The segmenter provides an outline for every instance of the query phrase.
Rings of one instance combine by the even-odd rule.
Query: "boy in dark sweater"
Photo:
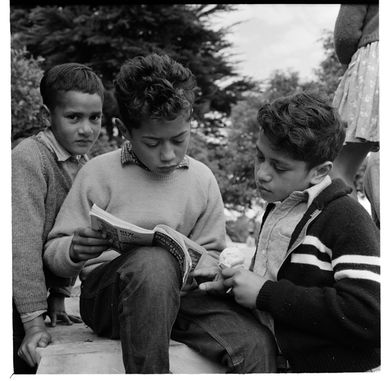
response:
[[[356,200],[349,196],[351,190],[339,179],[331,180],[329,176],[334,160],[342,147],[345,135],[344,127],[335,110],[322,99],[312,94],[302,93],[278,99],[272,103],[264,105],[259,111],[258,117],[260,132],[256,149],[255,178],[260,194],[268,203],[263,220],[256,252],[249,269],[229,268],[221,271],[222,279],[200,284],[201,290],[223,292],[230,288],[236,302],[254,313],[256,319],[270,329],[275,337],[278,349],[286,361],[286,366],[295,372],[332,372],[365,371],[378,367],[380,363],[380,297],[379,232],[366,211]],[[214,269],[196,270],[195,275],[218,277]]]

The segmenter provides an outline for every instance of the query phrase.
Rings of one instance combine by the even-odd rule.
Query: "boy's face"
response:
[[[131,130],[127,135],[132,145],[132,148],[139,160],[153,172],[160,174],[168,174],[174,171],[179,163],[183,160],[188,147],[190,136],[190,121],[186,119],[186,115],[183,114],[171,121],[155,119],[147,119],[142,122],[140,128]]]
[[[256,184],[262,198],[268,202],[284,201],[293,191],[303,191],[312,185],[315,175],[315,169],[308,169],[306,162],[293,159],[287,154],[273,149],[274,148],[264,133],[261,130],[257,143],[257,153],[255,161],[255,178]]]
[[[58,142],[72,155],[79,155],[87,153],[97,139],[101,129],[102,111],[102,98],[97,94],[89,94],[71,90],[59,94],[57,103],[54,109],[50,111],[51,128]]]

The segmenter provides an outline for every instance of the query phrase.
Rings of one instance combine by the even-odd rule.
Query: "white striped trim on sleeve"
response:
[[[332,262],[333,268],[340,264],[356,264],[365,265],[380,266],[380,258],[371,256],[350,254],[346,255],[343,255],[333,260]],[[372,271],[365,269],[354,269],[344,268],[346,269],[337,270],[334,276],[336,281],[345,278],[367,279],[373,281],[380,282],[380,275]]]
[[[301,254],[293,253],[291,257],[291,261],[292,263],[305,264],[316,266],[322,270],[329,271],[333,271],[332,266],[330,262],[327,262],[319,260],[315,255],[311,254]]]
[[[331,259],[332,257],[332,250],[322,243],[317,237],[309,235],[307,235],[304,239],[302,243],[304,245],[310,245],[316,247],[318,251],[322,252],[323,253],[327,253]]]
[[[340,280],[344,278],[362,279],[371,280],[380,283],[380,275],[375,273],[371,271],[366,270],[346,269],[347,270],[343,270],[336,272],[334,276],[336,281]]]
[[[348,255],[343,255],[333,260],[332,261],[333,267],[334,267],[339,264],[344,263],[353,263],[358,264],[371,265],[380,266],[380,258],[378,257],[368,256],[362,255],[346,254]]]

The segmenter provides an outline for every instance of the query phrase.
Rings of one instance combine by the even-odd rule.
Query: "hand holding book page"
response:
[[[156,246],[164,248],[177,259],[181,271],[183,275],[183,284],[185,284],[189,273],[197,267],[201,258],[207,254],[205,249],[182,234],[167,225],[160,224],[156,226],[151,230],[142,228],[114,216],[94,204],[90,211],[91,223],[91,227],[96,230],[100,230],[106,232],[108,237],[112,242],[112,247],[123,255],[134,246]]]

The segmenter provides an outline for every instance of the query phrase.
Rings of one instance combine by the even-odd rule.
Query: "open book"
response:
[[[189,273],[196,268],[201,258],[207,254],[206,250],[201,246],[170,227],[166,225],[160,224],[156,226],[151,230],[142,228],[118,218],[102,209],[94,203],[89,213],[91,218],[91,227],[96,230],[105,231],[109,239],[112,239],[112,248],[123,254],[134,246],[158,246],[163,248],[170,252],[178,261],[183,277],[183,284],[185,284]]]

